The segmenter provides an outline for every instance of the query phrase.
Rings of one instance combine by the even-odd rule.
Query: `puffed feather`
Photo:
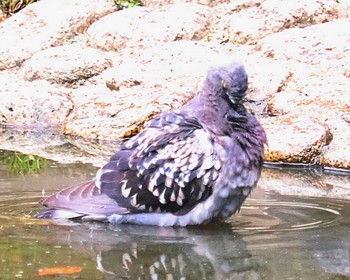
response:
[[[37,215],[41,218],[76,218],[81,217],[86,220],[105,220],[115,223],[129,223],[165,226],[182,226],[205,223],[215,220],[223,220],[236,213],[259,179],[264,157],[264,146],[267,142],[264,131],[255,117],[246,110],[242,103],[248,85],[246,73],[242,64],[233,63],[229,66],[210,69],[199,94],[188,103],[177,111],[160,114],[150,121],[144,130],[124,142],[117,153],[99,170],[93,180],[66,189],[43,200],[41,204],[50,208]]]

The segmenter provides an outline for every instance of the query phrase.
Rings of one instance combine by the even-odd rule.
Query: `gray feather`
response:
[[[242,64],[235,62],[228,66],[210,69],[199,94],[187,104],[178,110],[161,114],[152,119],[144,130],[123,143],[119,150],[98,172],[94,181],[66,189],[44,200],[43,205],[50,208],[39,217],[75,217],[80,215],[87,218],[105,218],[114,223],[130,223],[169,226],[207,223],[212,220],[222,220],[237,212],[247,196],[255,186],[260,176],[263,160],[266,137],[264,131],[254,116],[247,112],[242,103],[248,84],[247,75]]]

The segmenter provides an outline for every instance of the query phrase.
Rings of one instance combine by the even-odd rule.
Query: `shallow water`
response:
[[[49,194],[58,190],[63,186],[89,179],[94,176],[96,168],[87,164],[69,164],[63,165],[54,163],[37,174],[30,174],[22,176],[10,174],[4,166],[0,169],[0,279],[350,279],[350,200],[322,197],[314,197],[280,194],[276,192],[277,186],[266,188],[269,182],[282,174],[280,170],[265,172],[260,184],[244,205],[240,213],[231,219],[228,223],[186,228],[164,228],[124,225],[113,225],[97,223],[75,223],[55,224],[49,221],[39,220],[32,217],[42,208],[37,204],[43,193]],[[280,193],[289,186],[280,185]],[[300,177],[300,173],[294,172],[295,177]]]

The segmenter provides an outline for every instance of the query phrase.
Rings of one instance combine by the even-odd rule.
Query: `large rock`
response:
[[[209,67],[239,59],[246,65],[250,80],[246,105],[261,120],[269,139],[269,147],[266,151],[266,157],[269,161],[295,163],[315,163],[335,167],[350,168],[350,146],[349,85],[350,71],[349,52],[350,24],[349,18],[350,0],[334,1],[318,0],[290,2],[287,6],[282,0],[252,0],[222,1],[200,0],[190,3],[186,0],[169,0],[164,2],[146,1],[150,7],[139,7],[116,12],[116,7],[112,1],[64,2],[55,3],[43,0],[26,8],[0,25],[0,44],[1,94],[0,107],[1,124],[13,124],[39,127],[63,123],[62,130],[73,139],[115,139],[128,137],[141,129],[146,121],[158,113],[179,108],[198,91]],[[89,149],[88,142],[78,140],[74,143],[87,151],[100,155],[97,148]]]
[[[333,136],[327,127],[302,116],[303,117],[279,117],[263,119],[261,121],[266,131],[268,140],[268,148],[266,149],[265,156],[266,160],[276,162],[301,163],[310,164],[308,163],[321,164],[321,157],[324,147],[328,145],[332,140]]]
[[[42,1],[29,5],[23,10],[9,18],[0,24],[0,70],[7,69],[20,66],[24,61],[32,56],[36,52],[52,46],[63,45],[66,41],[75,37],[77,33],[83,32],[92,22],[109,13],[115,11],[117,7],[112,0],[89,0],[85,1],[67,0],[58,1],[42,0]]]
[[[349,93],[350,85],[349,75],[350,65],[349,57],[350,53],[349,45],[350,41],[349,33],[350,23],[349,19],[344,19],[300,29],[296,28],[270,35],[259,41],[257,48],[263,56],[275,61],[282,61],[284,66],[290,73],[277,92],[271,95],[267,103],[267,113],[272,116],[288,116],[291,120],[297,116],[302,116],[306,119],[319,123],[326,127],[333,136],[333,140],[325,146],[322,151],[319,163],[336,167],[350,168],[350,159],[348,155],[350,151],[350,128],[349,115],[350,97]],[[284,149],[289,150],[288,145]],[[285,46],[282,50],[281,45]]]
[[[66,134],[70,134],[93,138],[114,140],[129,136],[138,132],[144,123],[155,115],[161,112],[157,99],[161,93],[161,88],[158,94],[151,91],[145,91],[137,87],[126,88],[122,91],[110,91],[107,87],[95,86],[90,86],[78,89],[74,91],[71,97],[76,106],[67,119],[63,128]]]
[[[25,64],[23,68],[23,75],[25,80],[30,81],[39,79],[43,79],[54,83],[70,85],[80,83],[84,83],[85,80],[99,74],[108,68],[112,66],[112,61],[103,53],[100,50],[92,48],[84,47],[78,44],[71,44],[73,45],[68,45],[50,48],[35,53]]]
[[[348,6],[341,1],[329,1],[311,0],[306,2],[301,0],[297,0],[287,5],[284,0],[272,1],[233,1],[228,4],[219,5],[216,9],[215,14],[218,18],[213,26],[214,38],[219,38],[228,40],[235,44],[240,44],[255,41],[264,37],[269,34],[279,32],[289,28],[298,27],[303,27],[317,24],[341,18],[348,17]]]
[[[44,81],[40,81],[33,83],[18,80],[18,79],[14,74],[13,76],[0,74],[1,93],[0,112],[0,125],[17,126],[24,126],[30,129],[33,127],[39,127],[58,126],[62,124],[72,109],[74,105],[68,97],[69,93],[66,89],[56,87]]]
[[[202,5],[209,6],[215,6],[221,3],[226,3],[230,1],[231,0],[195,0],[197,1],[189,0],[167,0],[163,1],[155,0],[141,0],[141,2],[143,6],[152,7],[160,7],[165,5],[181,3],[192,3],[194,2]]]
[[[152,47],[148,48],[143,48],[129,59],[125,62],[129,64],[133,64],[141,71],[156,83],[162,82],[160,83],[165,86],[169,85],[169,80],[176,80],[179,84],[183,83],[182,79],[188,80],[192,83],[191,87],[196,89],[198,78],[203,79],[207,73],[208,68],[232,61],[238,58],[238,57],[222,49],[219,44],[213,43],[182,40],[178,41],[165,43],[159,43],[156,48]],[[126,71],[129,66],[124,64],[125,69]]]
[[[350,40],[349,35],[350,19],[345,19],[335,20],[331,22],[318,24],[304,28],[294,28],[285,30],[281,32],[270,35],[261,40],[257,44],[256,49],[264,53],[268,57],[277,60],[285,60],[294,62],[299,62],[304,64],[322,66],[331,63],[335,63],[339,60],[348,58],[350,51],[348,47]],[[347,62],[347,66],[349,66],[349,62]]]
[[[225,53],[219,53],[216,44],[187,41],[177,41],[161,45],[157,49],[151,48],[144,49],[144,52],[134,59],[123,56],[120,64],[109,69],[100,75],[90,80],[91,84],[96,84],[100,86],[87,85],[83,88],[73,89],[72,99],[75,105],[63,128],[66,134],[110,140],[127,137],[139,131],[147,120],[159,113],[179,108],[197,93],[201,86],[209,67],[224,61],[232,60],[232,56]]]
[[[345,168],[350,169],[350,155],[349,151],[350,143],[350,122],[349,120],[350,114],[349,105],[347,111],[337,116],[332,116],[327,122],[331,128],[330,129],[333,135],[333,141],[329,145],[324,148],[323,153],[321,160],[321,164],[338,168]]]
[[[211,9],[202,5],[194,4],[177,4],[163,7],[159,9],[154,9],[143,7],[137,7],[116,12],[104,17],[90,26],[87,31],[88,38],[90,46],[100,48],[104,50],[115,50],[119,51],[127,47],[131,54],[133,49],[143,49],[145,46],[152,47],[156,44],[178,40],[196,40],[203,39],[208,32],[208,29],[211,22]]]

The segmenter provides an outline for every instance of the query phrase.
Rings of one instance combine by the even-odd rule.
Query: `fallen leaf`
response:
[[[63,267],[58,267],[44,268],[38,269],[38,275],[40,276],[53,275],[72,274],[80,273],[82,271],[82,267],[76,266],[67,266]]]

